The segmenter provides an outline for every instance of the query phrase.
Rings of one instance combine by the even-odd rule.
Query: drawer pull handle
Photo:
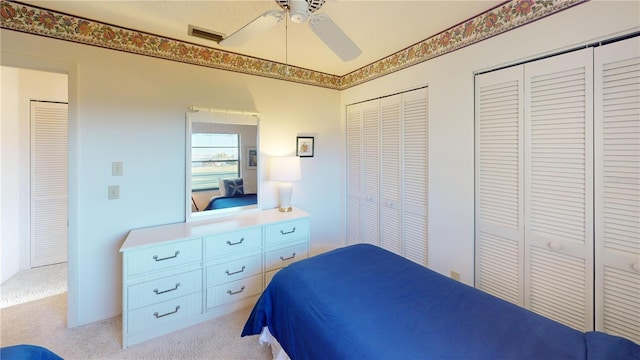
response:
[[[159,291],[157,288],[152,291],[157,295],[158,295],[169,292],[177,290],[180,285],[180,283],[176,283],[175,287],[173,288],[162,291]]]
[[[226,241],[226,244],[231,246],[240,244],[244,242],[245,238],[244,237],[242,238],[237,242],[232,243],[231,241]]]
[[[281,235],[285,235],[293,233],[296,231],[296,227],[292,227],[294,228],[290,231],[286,232],[282,230],[280,230]]]
[[[158,312],[154,312],[153,316],[154,315],[157,318],[165,317],[166,316],[177,313],[180,308],[180,305],[179,305],[175,307],[175,310],[161,315],[158,314]]]
[[[225,272],[228,276],[236,274],[241,273],[245,270],[245,266],[243,265],[241,269],[241,270],[233,272],[231,272],[228,270],[225,271]]]
[[[245,288],[245,286],[242,286],[240,290],[238,291],[234,291],[236,292],[229,290],[227,290],[227,292],[229,295],[233,295],[238,294],[243,292]]]
[[[175,251],[174,255],[172,256],[167,257],[163,258],[158,258],[158,255],[155,255],[154,254],[153,259],[157,262],[170,259],[176,258],[180,253],[180,251]]]
[[[291,255],[293,256],[288,257],[284,258],[286,257],[280,256],[281,261],[284,261],[289,260],[295,258],[296,254],[295,252]]]

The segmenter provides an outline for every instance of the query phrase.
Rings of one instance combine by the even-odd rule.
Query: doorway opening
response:
[[[68,163],[69,159],[68,118],[68,75],[15,67],[1,66],[3,95],[2,118],[2,194],[2,240],[0,245],[2,282],[2,295],[0,307],[11,306],[67,292],[68,230]]]

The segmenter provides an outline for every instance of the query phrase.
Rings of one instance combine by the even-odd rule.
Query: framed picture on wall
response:
[[[300,157],[314,157],[314,137],[304,137],[298,136],[297,139],[296,155]]]
[[[257,154],[257,149],[253,147],[249,147],[248,149],[247,147],[247,156],[246,165],[247,169],[256,169],[258,161]]]

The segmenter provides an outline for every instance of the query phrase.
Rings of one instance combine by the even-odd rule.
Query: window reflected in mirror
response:
[[[221,179],[241,177],[239,165],[240,161],[240,134],[193,133],[192,138],[191,177],[192,191],[206,191],[219,190],[219,184]]]

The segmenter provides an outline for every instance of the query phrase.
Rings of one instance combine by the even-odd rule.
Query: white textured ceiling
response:
[[[311,32],[307,24],[297,24],[290,21],[283,22],[240,47],[232,48],[221,46],[214,42],[192,37],[187,34],[189,24],[224,34],[229,35],[268,10],[280,10],[275,0],[257,0],[252,1],[232,0],[195,1],[191,0],[120,1],[116,0],[79,0],[73,1],[27,0],[22,2],[56,11],[158,35],[297,66],[334,75],[344,75],[412,45],[490,9],[504,1],[466,1],[451,0],[447,1],[416,0],[412,1],[394,1],[328,0],[317,13],[326,13],[364,52],[354,60],[345,63]]]

